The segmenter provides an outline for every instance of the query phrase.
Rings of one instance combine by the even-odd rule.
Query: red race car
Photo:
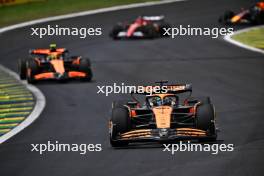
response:
[[[164,28],[170,28],[171,25],[164,20],[164,16],[139,16],[136,20],[131,23],[119,23],[113,27],[112,32],[111,30],[110,35],[113,39],[130,38],[153,38],[165,36],[166,35],[163,35],[165,31]]]
[[[21,80],[27,79],[28,83],[35,83],[36,81],[52,79],[59,80],[64,80],[74,78],[76,78],[87,81],[91,81],[92,77],[92,73],[90,61],[88,58],[83,58],[80,56],[68,56],[69,53],[67,49],[63,48],[56,48],[56,44],[51,44],[49,49],[35,49],[30,51],[30,57],[27,59],[23,59],[19,60],[19,72]]]

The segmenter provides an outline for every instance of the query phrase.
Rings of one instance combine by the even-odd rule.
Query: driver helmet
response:
[[[170,97],[166,97],[164,100],[163,104],[165,105],[174,106],[176,103],[175,99],[174,99]]]
[[[143,17],[141,16],[140,16],[136,19],[136,23],[142,24],[144,21]]]
[[[50,44],[50,51],[52,52],[56,52],[57,47],[56,44]]]
[[[154,105],[152,106],[161,106],[162,104],[162,99],[159,97],[153,97],[152,102],[150,102]]]

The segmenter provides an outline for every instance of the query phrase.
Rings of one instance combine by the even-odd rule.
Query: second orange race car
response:
[[[68,50],[64,48],[57,48],[55,44],[51,44],[49,49],[35,49],[30,51],[30,57],[27,59],[23,59],[19,60],[19,73],[22,80],[26,79],[30,83],[34,83],[41,80],[47,80],[51,79],[58,80],[65,80],[73,78],[80,79],[86,81],[91,81],[93,76],[91,66],[90,60],[87,58],[83,58],[80,56],[69,56]]]

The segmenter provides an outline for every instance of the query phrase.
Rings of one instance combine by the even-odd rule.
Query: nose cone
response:
[[[161,128],[165,129],[166,128],[170,128],[171,120],[172,107],[168,106],[160,106],[153,108],[153,110],[155,117],[157,128]]]
[[[130,26],[127,32],[127,37],[131,37],[136,30],[140,25],[136,23],[135,23],[131,25]]]
[[[165,129],[163,128],[159,130],[159,136],[165,138],[163,137],[168,137],[169,132],[168,129]]]
[[[62,73],[64,74],[58,73],[54,73],[56,79],[59,80],[64,80],[68,78],[68,77],[67,73]]]
[[[55,59],[50,62],[52,65],[56,73],[58,73],[62,75],[65,73],[64,62],[63,60],[59,59]]]

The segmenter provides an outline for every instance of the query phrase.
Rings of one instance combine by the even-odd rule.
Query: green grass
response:
[[[40,18],[45,17],[58,15],[75,12],[78,12],[86,10],[96,9],[100,8],[126,4],[143,2],[152,1],[159,1],[157,0],[46,0],[39,2],[34,2],[25,4],[9,6],[4,6],[0,7],[0,27],[18,23],[21,22]]]
[[[249,31],[238,34],[233,36],[232,38],[240,42],[253,47],[257,48],[264,49],[264,27],[261,28],[253,29]]]

